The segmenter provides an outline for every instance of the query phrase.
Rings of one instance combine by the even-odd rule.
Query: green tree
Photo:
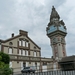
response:
[[[0,61],[0,75],[10,75],[12,73],[12,69],[9,68],[9,64],[5,64],[5,63]]]
[[[10,75],[12,73],[12,69],[9,68],[9,62],[10,60],[9,55],[2,52],[0,52],[0,75]]]
[[[2,60],[0,60],[6,64],[9,64],[10,60],[10,59],[9,55],[2,52],[0,52],[0,55],[2,58]]]

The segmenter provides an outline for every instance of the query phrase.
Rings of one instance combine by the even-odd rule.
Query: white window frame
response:
[[[22,55],[25,56],[25,51],[24,49]]]
[[[14,49],[10,48],[9,49],[9,54],[12,54],[12,50]]]
[[[1,50],[1,43],[0,45],[0,52]]]
[[[19,55],[21,55],[21,49],[19,49]]]
[[[54,70],[56,70],[57,65],[56,67],[56,61],[53,65]]]
[[[26,42],[26,47],[28,47],[28,42]]]
[[[9,62],[9,67],[12,68],[12,61]]]
[[[28,64],[30,63],[26,62],[26,67],[28,67]]]
[[[35,66],[35,62],[33,62],[32,65]]]
[[[36,52],[34,50],[34,57],[36,57]]]
[[[26,49],[25,53],[26,51],[26,56],[28,56],[28,51]]]
[[[25,41],[23,39],[22,42],[23,46],[25,46]]]
[[[21,63],[21,71],[23,68],[23,62],[19,62]]]
[[[19,40],[19,46],[22,46],[22,42],[23,41]]]

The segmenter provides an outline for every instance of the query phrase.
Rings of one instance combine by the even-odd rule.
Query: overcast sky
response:
[[[49,22],[51,12],[52,8],[53,4],[54,5],[57,11],[60,16],[60,18],[64,21],[67,28],[67,33],[68,33],[66,37],[66,49],[68,57],[70,55],[74,55],[75,53],[75,0],[0,0],[0,39],[5,39],[10,38],[12,33],[15,33],[16,36],[18,34],[20,29],[23,30],[28,31],[28,34],[31,39],[39,46],[41,47],[41,51],[42,57],[51,57],[52,55],[52,50],[50,45],[50,41],[48,37],[46,35],[46,29],[47,25]]]

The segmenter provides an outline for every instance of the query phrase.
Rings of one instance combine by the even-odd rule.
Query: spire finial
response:
[[[55,11],[55,7],[53,6],[52,6],[52,11],[54,9]]]
[[[57,11],[56,11],[54,6],[52,6],[52,11],[50,17],[50,21],[52,18],[56,18],[60,19],[60,17]]]

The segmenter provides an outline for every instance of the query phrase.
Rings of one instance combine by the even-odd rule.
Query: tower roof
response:
[[[50,17],[50,21],[52,18],[56,18],[60,19],[60,17],[58,13],[55,9],[53,5],[52,10]]]

